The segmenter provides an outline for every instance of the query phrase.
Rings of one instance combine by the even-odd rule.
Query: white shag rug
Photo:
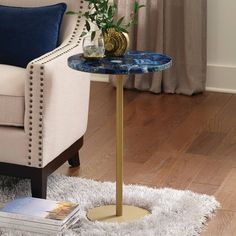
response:
[[[68,177],[60,175],[53,175],[49,177],[48,186],[48,198],[55,200],[62,200],[74,202],[78,202],[81,208],[79,220],[72,228],[63,233],[63,235],[100,236],[192,236],[199,235],[204,228],[207,220],[211,218],[218,207],[220,206],[214,197],[205,195],[197,194],[190,191],[181,191],[167,188],[161,189],[135,185],[124,186],[124,203],[145,208],[151,211],[151,215],[147,216],[140,220],[122,224],[112,223],[91,222],[86,217],[86,213],[89,208],[106,204],[115,204],[115,184],[108,182],[103,183],[91,180],[74,177]],[[0,204],[5,203],[17,197],[26,196],[30,196],[30,182],[27,180],[21,180],[14,178],[0,176]],[[30,236],[35,234],[25,232],[9,230],[0,228],[0,236]]]

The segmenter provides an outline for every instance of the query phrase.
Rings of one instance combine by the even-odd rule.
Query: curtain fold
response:
[[[127,77],[125,81],[125,88],[132,89],[134,88],[143,91],[148,91],[156,93],[173,93],[190,95],[204,91],[205,87],[207,61],[206,36],[207,0],[139,0],[139,4],[145,4],[147,8],[142,8],[139,13],[138,25],[132,28],[130,32],[131,49],[136,50],[149,50],[170,55],[173,59],[173,65],[171,69],[161,73],[146,74]],[[134,0],[125,1],[123,0],[115,0],[118,5],[118,17],[124,16],[128,18],[133,9]],[[110,80],[115,85],[115,79],[111,77]]]

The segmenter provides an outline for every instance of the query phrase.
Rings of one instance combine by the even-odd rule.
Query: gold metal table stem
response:
[[[123,205],[122,207],[123,201],[123,78],[122,74],[117,76],[117,80],[116,105],[116,116],[117,114],[116,123],[116,133],[117,137],[116,146],[116,216],[122,216],[123,210]]]
[[[124,222],[139,219],[151,213],[145,209],[134,206],[123,205],[123,85],[124,75],[117,75],[116,98],[116,205],[110,205],[97,207],[89,210],[87,214],[88,219],[95,221],[121,222]]]

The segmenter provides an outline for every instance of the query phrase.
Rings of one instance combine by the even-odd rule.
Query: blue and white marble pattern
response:
[[[148,51],[127,51],[123,57],[106,57],[101,59],[95,60],[88,60],[83,57],[83,54],[74,55],[68,59],[68,64],[71,68],[79,71],[92,73],[103,74],[139,74],[155,72],[161,71],[169,68],[172,64],[172,60],[169,56]]]

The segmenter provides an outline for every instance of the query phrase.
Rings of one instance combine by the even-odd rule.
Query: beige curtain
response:
[[[170,55],[173,59],[173,67],[165,72],[144,75],[140,75],[127,77],[125,84],[125,88],[133,88],[144,91],[148,91],[156,93],[173,93],[190,95],[204,91],[206,78],[206,22],[207,0],[139,0],[139,4],[145,4],[147,8],[142,8],[139,13],[138,25],[133,28],[130,32],[131,48],[139,50],[149,50]],[[134,0],[116,0],[118,7],[118,15],[128,17],[133,9]],[[114,78],[111,78],[111,82],[115,84]]]

